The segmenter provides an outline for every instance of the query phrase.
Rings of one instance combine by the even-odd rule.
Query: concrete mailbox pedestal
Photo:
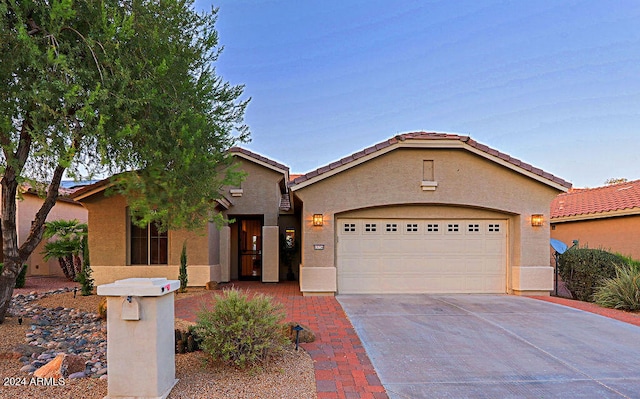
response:
[[[130,278],[97,287],[97,295],[107,296],[107,354],[108,376],[108,399],[124,398],[155,399],[166,398],[177,381],[175,377],[174,292],[180,287],[180,281],[161,278]]]

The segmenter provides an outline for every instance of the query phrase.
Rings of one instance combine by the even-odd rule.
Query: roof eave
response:
[[[640,215],[640,207],[636,207],[634,208],[624,209],[604,212],[573,215],[558,217],[554,217],[550,218],[550,224],[569,222],[586,221],[590,220],[617,217]]]
[[[549,179],[527,170],[497,156],[488,153],[474,146],[469,144],[470,140],[467,136],[459,136],[459,138],[451,139],[411,139],[399,141],[382,148],[349,162],[309,178],[298,183],[293,182],[290,186],[292,191],[296,191],[344,171],[399,148],[442,148],[465,149],[473,153],[510,169],[563,192],[567,192],[571,186],[569,182],[562,181],[562,183]]]

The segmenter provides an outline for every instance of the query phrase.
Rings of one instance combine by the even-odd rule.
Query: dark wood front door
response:
[[[239,278],[241,280],[260,280],[262,271],[262,228],[263,222],[261,218],[254,218],[250,219],[239,219]]]

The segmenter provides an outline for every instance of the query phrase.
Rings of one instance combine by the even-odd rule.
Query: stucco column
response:
[[[262,231],[262,282],[279,282],[279,226],[263,226]]]
[[[232,279],[230,278],[231,268],[231,228],[228,226],[224,226],[220,231],[220,243],[219,247],[220,253],[220,280],[217,282],[228,282]]]

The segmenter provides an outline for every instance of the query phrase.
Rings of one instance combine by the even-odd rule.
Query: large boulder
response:
[[[70,375],[76,373],[81,372],[85,370],[85,361],[82,357],[73,355],[64,354],[60,354],[46,364],[35,371],[33,376],[41,378],[51,378],[55,379],[66,378]]]

